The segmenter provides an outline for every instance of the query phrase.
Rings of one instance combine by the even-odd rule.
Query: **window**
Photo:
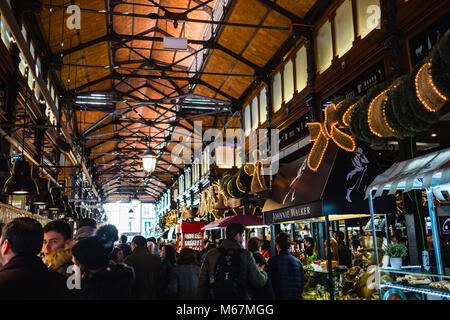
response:
[[[283,80],[284,96],[284,102],[288,102],[293,98],[294,94],[294,82],[293,65],[292,60],[289,60],[286,64],[284,68],[283,74],[284,82]]]
[[[35,58],[35,54],[36,56],[35,50],[35,46],[34,48],[32,41],[30,44],[30,51],[31,55],[33,58],[34,60]]]
[[[229,169],[233,167],[234,163],[235,151],[233,146],[218,146],[216,149],[216,163],[219,168],[224,169]]]
[[[202,175],[207,174],[205,173],[209,172],[209,146],[206,146],[202,154]]]
[[[24,76],[25,78],[25,76],[27,65],[23,56],[22,53],[19,53],[20,62],[19,63],[19,71],[21,72],[22,76]]]
[[[37,79],[40,75],[41,71],[41,59],[38,57],[36,60],[35,71]]]
[[[31,67],[29,70],[28,68],[28,85],[31,90],[35,89],[34,88],[34,78],[31,71]]]
[[[307,85],[307,80],[308,76],[307,71],[307,54],[306,47],[302,46],[297,53],[295,58],[296,72],[296,84],[297,92],[301,92]]]
[[[333,52],[332,35],[331,24],[328,20],[323,26],[321,26],[316,36],[317,50],[318,64],[318,68],[319,74],[323,72],[331,66],[333,58]]]
[[[381,15],[380,2],[379,0],[357,0],[356,3],[358,34],[362,39],[369,34],[373,30],[378,27],[379,29]]]
[[[264,87],[261,91],[259,95],[259,112],[260,118],[259,116],[260,124],[263,124],[267,119],[267,96],[266,87]]]
[[[258,126],[259,119],[258,114],[258,100],[256,96],[252,101],[251,106],[251,119],[252,119],[251,123],[252,123],[251,127],[252,131],[256,130]]]
[[[342,4],[337,10],[334,22],[335,24],[336,50],[337,56],[341,57],[349,50],[351,49],[353,44],[354,38],[354,30],[352,8],[352,0],[345,0]]]
[[[281,75],[279,71],[278,73],[276,73],[273,79],[273,106],[274,112],[276,112],[281,108],[282,102],[282,90]]]
[[[250,107],[247,105],[244,109],[244,124],[245,136],[247,136],[250,134],[251,128],[250,110]]]
[[[26,30],[24,26],[22,26],[22,30],[21,31],[25,40],[26,43],[27,41],[27,34]]]
[[[179,193],[180,195],[184,193],[184,175],[181,175],[179,178]]]
[[[10,49],[11,39],[12,38],[7,25],[3,17],[1,19],[1,36],[2,40],[7,48],[8,49]]]
[[[187,191],[191,186],[191,170],[190,168],[186,170],[185,177],[185,187]]]
[[[51,86],[51,96],[54,102],[55,98],[55,90],[53,86]]]

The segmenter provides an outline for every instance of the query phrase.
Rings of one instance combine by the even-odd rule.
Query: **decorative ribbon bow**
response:
[[[352,136],[345,133],[338,128],[337,109],[334,104],[329,104],[325,110],[325,119],[323,123],[317,122],[311,123],[307,123],[311,137],[311,142],[314,141],[314,144],[308,157],[307,165],[312,170],[316,172],[321,163],[329,141],[331,138],[340,148],[353,153],[356,149],[356,145],[355,140]]]
[[[244,170],[247,175],[252,176],[251,188],[249,194],[257,194],[264,191],[268,190],[261,172],[263,167],[270,161],[271,158],[261,159],[261,150],[254,150],[252,154],[255,162],[253,163],[248,163],[244,166]]]

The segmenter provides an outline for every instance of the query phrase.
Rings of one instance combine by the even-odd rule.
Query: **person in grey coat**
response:
[[[245,227],[237,223],[230,223],[226,229],[226,239],[220,244],[219,248],[215,248],[209,251],[206,256],[201,267],[197,292],[197,298],[201,300],[210,300],[215,298],[211,296],[211,290],[210,282],[214,277],[217,263],[222,256],[221,249],[222,248],[226,251],[232,250],[234,251],[241,250],[240,259],[240,274],[245,281],[242,285],[243,287],[244,295],[243,299],[247,300],[251,300],[250,291],[250,287],[257,289],[263,288],[267,281],[267,273],[259,270],[252,253],[247,250],[243,250],[242,246],[242,242],[244,238]]]
[[[168,299],[185,300],[194,300],[196,297],[196,292],[200,271],[200,264],[197,258],[197,254],[195,250],[188,248],[182,248],[180,254],[177,260],[177,265],[171,272],[168,285],[166,291],[166,296]]]

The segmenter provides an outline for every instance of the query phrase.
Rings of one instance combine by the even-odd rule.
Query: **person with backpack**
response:
[[[242,244],[244,237],[244,226],[237,223],[230,223],[226,229],[226,238],[218,248],[211,249],[207,254],[203,262],[201,267],[197,291],[197,298],[200,300],[250,300],[250,288],[263,288],[267,280],[267,275],[265,271],[260,272],[254,258],[252,253],[247,250],[243,249]]]

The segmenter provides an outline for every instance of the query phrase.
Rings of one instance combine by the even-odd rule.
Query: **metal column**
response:
[[[375,254],[377,270],[376,269],[377,281],[377,285],[379,290],[380,298],[381,299],[382,298],[382,294],[380,285],[381,281],[380,282],[379,262],[378,251],[376,233],[374,214],[372,190],[370,190],[369,197],[369,208],[371,216],[372,226],[373,239]]]
[[[327,258],[328,266],[329,278],[329,282],[330,300],[334,300],[334,285],[332,269],[332,256],[330,238],[329,226],[330,228],[329,218],[327,214],[325,217],[325,233],[327,245]]]
[[[437,270],[438,274],[440,274],[444,275],[444,271],[443,266],[441,254],[439,239],[437,223],[436,214],[433,197],[433,194],[431,188],[426,188],[428,206],[431,223],[434,250],[436,262]]]

